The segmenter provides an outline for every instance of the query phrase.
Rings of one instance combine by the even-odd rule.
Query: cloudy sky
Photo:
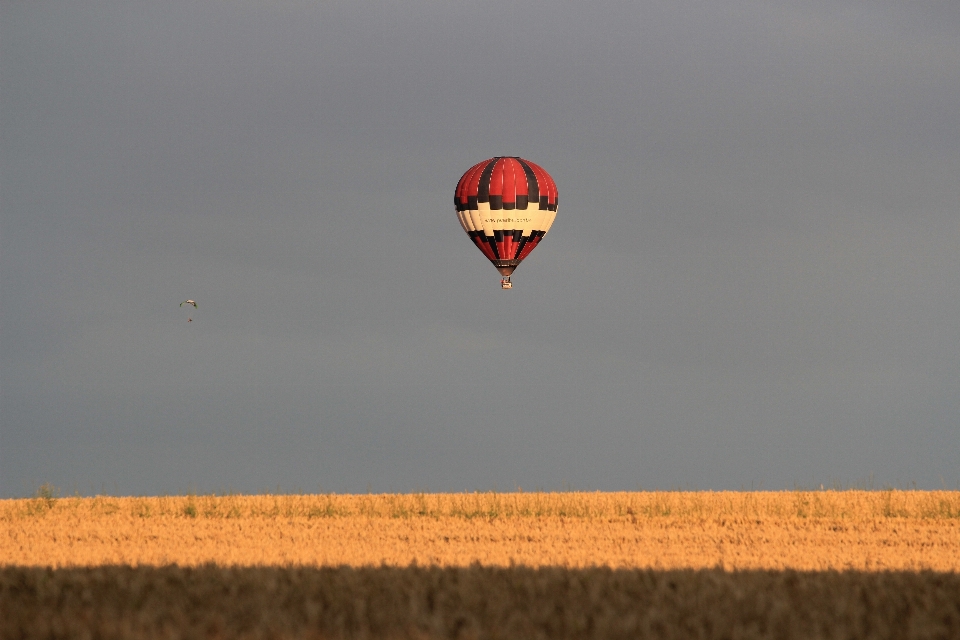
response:
[[[960,7],[951,2],[695,2],[497,0],[325,1],[57,2],[21,0],[0,4],[0,497],[30,495],[46,482],[66,493],[159,494],[188,492],[722,489],[839,486],[960,487]],[[452,190],[467,167],[494,155],[519,155],[551,172],[560,192],[559,216],[548,237],[516,272],[511,292],[456,222]],[[191,323],[179,303],[189,297],[200,304]]]

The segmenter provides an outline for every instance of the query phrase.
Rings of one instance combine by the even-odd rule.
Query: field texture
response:
[[[226,568],[208,566],[196,568],[108,567],[57,570],[20,568],[0,570],[0,638],[514,638],[526,640],[541,638],[674,638],[678,639],[815,638],[951,639],[960,637],[960,577],[956,574],[881,572],[725,572],[721,570],[677,571],[539,568],[348,568]]]
[[[39,498],[0,501],[0,565],[65,567],[109,564],[197,566],[211,562],[223,566],[407,566],[411,564],[444,566],[543,566],[677,569],[686,568],[834,570],[914,570],[957,571],[960,567],[960,492],[823,491],[768,493],[615,493],[255,496],[136,498]]]
[[[58,498],[46,491],[32,499],[0,501],[0,638],[217,638],[224,637],[385,638],[960,638],[960,492],[843,491],[771,493],[622,493],[252,496],[196,496],[153,498]]]

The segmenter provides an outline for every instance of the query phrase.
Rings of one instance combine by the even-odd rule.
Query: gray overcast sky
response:
[[[56,2],[23,0],[0,3],[0,348],[0,496],[28,495],[46,481],[69,493],[159,494],[192,491],[416,491],[680,488],[787,488],[837,483],[956,488],[960,480],[960,9],[955,2],[575,2],[526,0],[367,2]],[[493,155],[519,155],[544,166],[558,182],[560,211],[548,237],[516,272],[512,292],[499,289],[499,275],[460,230],[452,193],[463,170]],[[177,304],[188,297],[200,304],[191,324]]]

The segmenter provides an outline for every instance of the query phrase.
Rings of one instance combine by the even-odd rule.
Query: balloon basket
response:
[[[512,289],[512,283],[510,277],[511,276],[507,276],[501,279],[501,285],[502,289]]]

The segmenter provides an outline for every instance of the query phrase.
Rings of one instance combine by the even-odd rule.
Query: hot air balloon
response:
[[[478,248],[493,264],[502,275],[501,285],[503,289],[512,289],[511,274],[539,243],[554,221],[557,209],[557,189],[554,181],[548,173],[538,165],[518,157],[494,157],[474,165],[461,178],[455,191],[455,205],[461,225]]]

